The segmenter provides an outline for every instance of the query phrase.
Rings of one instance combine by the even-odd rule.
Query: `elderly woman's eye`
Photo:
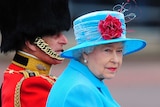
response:
[[[105,52],[110,52],[112,50],[110,49],[105,49]]]
[[[122,53],[123,51],[123,49],[121,49],[116,51],[119,53]]]

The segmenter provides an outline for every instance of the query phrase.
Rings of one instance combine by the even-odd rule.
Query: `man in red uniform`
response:
[[[62,31],[67,31],[70,27],[70,17],[68,5],[68,0],[0,0],[0,29],[2,37],[2,40],[0,49],[2,53],[6,53],[11,51],[15,51],[15,55],[11,63],[8,67],[4,73],[4,79],[2,85],[1,95],[2,107],[45,107],[47,98],[50,90],[56,79],[50,75],[51,66],[56,64],[60,64],[64,61],[59,55],[63,50],[63,46],[67,44],[67,38],[62,33]]]

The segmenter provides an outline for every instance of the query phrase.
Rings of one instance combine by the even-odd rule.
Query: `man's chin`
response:
[[[53,64],[54,65],[60,64],[64,62],[64,60],[60,60],[54,59]]]

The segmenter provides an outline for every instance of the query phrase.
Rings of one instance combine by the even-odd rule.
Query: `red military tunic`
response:
[[[50,90],[56,79],[56,78],[49,76],[49,73],[51,65],[49,65],[39,60],[38,59],[27,55],[22,52],[18,52],[15,56],[12,62],[4,73],[4,78],[2,88],[2,107],[45,107],[46,105],[46,101]]]

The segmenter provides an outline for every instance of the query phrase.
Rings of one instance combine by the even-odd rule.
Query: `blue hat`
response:
[[[127,55],[138,51],[142,49],[146,46],[146,42],[144,40],[131,38],[126,38],[126,27],[125,23],[124,14],[121,13],[116,11],[95,11],[97,12],[92,12],[82,16],[74,20],[73,25],[75,26],[73,26],[76,42],[77,40],[77,45],[65,51],[61,54],[62,57],[67,58],[74,58],[74,56],[78,50],[79,50],[89,47],[105,44],[107,44],[119,42],[123,42],[124,44],[124,51],[123,55]]]

